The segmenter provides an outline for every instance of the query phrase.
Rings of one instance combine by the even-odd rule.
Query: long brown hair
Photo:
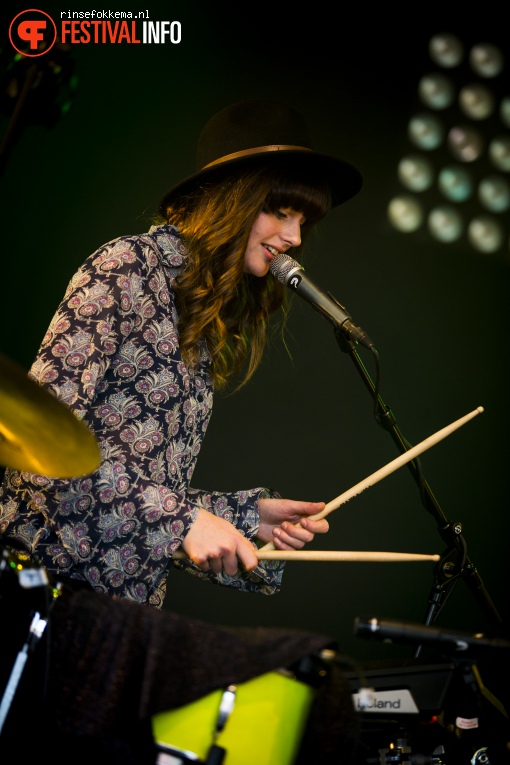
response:
[[[215,387],[220,388],[236,377],[241,377],[237,390],[248,381],[261,361],[267,338],[269,318],[286,303],[285,287],[273,276],[257,277],[245,272],[244,256],[253,224],[261,211],[272,213],[281,208],[290,208],[302,214],[306,220],[301,233],[303,242],[314,224],[327,214],[331,205],[329,189],[321,178],[306,177],[290,164],[280,162],[271,166],[256,167],[232,177],[220,178],[175,201],[167,211],[167,221],[178,228],[189,253],[188,264],[175,282],[175,296],[179,317],[180,348],[184,361],[189,365],[195,365],[200,357],[200,341],[205,341],[212,360],[211,373]],[[292,250],[292,257],[298,257],[303,244]]]

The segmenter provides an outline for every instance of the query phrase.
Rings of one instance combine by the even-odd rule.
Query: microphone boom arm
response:
[[[271,262],[270,271],[276,279],[310,303],[312,307],[332,323],[337,340],[342,351],[349,354],[374,402],[374,415],[378,424],[389,432],[402,455],[409,451],[411,447],[398,428],[394,415],[379,395],[379,386],[372,381],[357,352],[357,343],[369,349],[378,363],[378,354],[374,344],[365,332],[353,322],[351,316],[336,298],[320,289],[305,273],[302,265],[285,253],[278,253]],[[429,598],[429,609],[426,615],[425,624],[432,624],[444,602],[446,586],[451,588],[461,576],[466,580],[484,613],[491,623],[501,625],[502,620],[487,592],[476,569],[468,557],[466,545],[462,535],[462,524],[449,522],[443,513],[430,487],[423,477],[419,460],[414,458],[406,463],[419,489],[422,502],[427,511],[435,517],[440,535],[449,547],[436,567],[436,582]]]
[[[459,576],[464,579],[489,623],[493,625],[502,626],[502,619],[490,597],[476,568],[467,555],[465,542],[462,536],[462,525],[458,522],[449,522],[443,512],[427,481],[423,477],[417,460],[410,460],[407,466],[419,488],[422,502],[426,510],[436,519],[438,531],[448,548],[435,568],[436,580],[429,597],[429,607],[423,622],[427,625],[433,624],[440,610],[444,600],[446,587],[455,584]],[[374,401],[380,424],[390,435],[402,455],[410,449],[397,424],[394,414],[376,391],[375,385],[361,359],[352,340],[339,329],[335,329],[335,335],[342,351],[348,353]]]

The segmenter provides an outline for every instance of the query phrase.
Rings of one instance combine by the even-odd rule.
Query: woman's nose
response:
[[[301,229],[300,222],[297,220],[293,221],[289,221],[283,233],[283,239],[291,246],[295,247],[300,245],[301,241]]]

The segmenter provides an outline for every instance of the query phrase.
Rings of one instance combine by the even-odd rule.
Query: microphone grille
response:
[[[284,253],[280,253],[275,256],[270,265],[270,272],[283,284],[285,284],[288,274],[293,270],[297,268],[302,270],[302,266],[295,260],[286,254]]]

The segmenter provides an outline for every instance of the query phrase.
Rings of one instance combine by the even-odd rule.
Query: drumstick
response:
[[[322,511],[308,517],[312,520],[320,520],[337,508],[401,467],[452,433],[484,410],[480,405],[473,411],[430,436],[369,476],[339,496],[327,503]],[[272,541],[260,548],[259,552],[276,549]]]
[[[378,562],[434,561],[440,560],[440,555],[388,552],[364,551],[334,551],[289,550],[285,551],[259,549],[256,553],[258,560],[333,561]]]
[[[432,555],[428,554],[390,552],[364,551],[334,551],[288,550],[284,551],[272,550],[266,550],[262,549],[254,551],[259,560],[285,560],[308,561],[336,561],[395,562],[418,561],[438,561],[441,557],[437,554]],[[171,555],[173,560],[190,560],[183,550],[178,550]]]

